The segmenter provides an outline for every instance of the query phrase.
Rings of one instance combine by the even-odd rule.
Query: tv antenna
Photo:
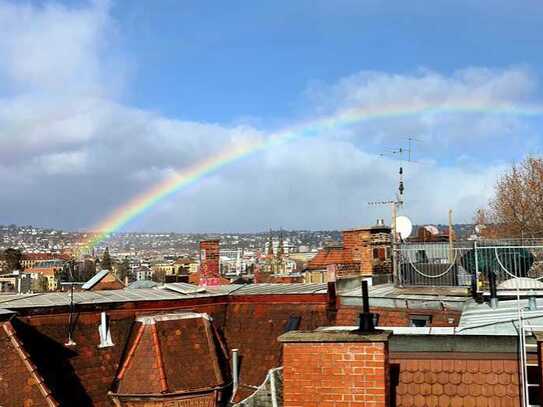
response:
[[[398,187],[394,200],[374,201],[368,202],[368,205],[373,206],[386,205],[391,207],[392,213],[392,225],[391,225],[393,261],[393,274],[394,278],[398,278],[398,264],[399,252],[398,241],[404,240],[411,234],[412,226],[410,219],[404,216],[398,216],[398,209],[404,205],[404,194],[405,188],[403,162],[415,162],[413,159],[414,142],[419,142],[420,140],[408,136],[408,148],[400,147],[392,149],[387,153],[378,154],[382,157],[385,156],[399,157],[400,161]]]

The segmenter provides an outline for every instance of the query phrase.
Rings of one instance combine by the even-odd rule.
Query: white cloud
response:
[[[0,203],[0,223],[39,223],[78,228],[92,225],[116,207],[179,169],[211,156],[232,143],[265,138],[267,132],[248,124],[231,126],[177,120],[119,103],[117,82],[125,82],[122,53],[115,46],[116,29],[106,2],[96,2],[84,7],[67,7],[53,3],[40,7],[0,1],[0,78],[10,85],[0,98],[0,169],[5,189],[13,192]],[[398,161],[378,156],[383,150],[405,144],[407,135],[425,140],[416,147],[415,156],[424,163],[406,167],[406,210],[418,222],[444,221],[448,208],[454,209],[458,221],[470,221],[472,210],[486,202],[492,190],[493,180],[513,154],[507,146],[513,137],[519,154],[538,137],[528,122],[512,116],[455,113],[378,119],[278,146],[236,162],[177,195],[131,227],[152,230],[262,230],[269,226],[291,228],[336,228],[368,223],[388,215],[388,208],[369,207],[366,202],[392,198],[396,189]],[[537,88],[537,78],[525,68],[498,70],[471,68],[448,75],[426,70],[410,74],[390,74],[379,72],[361,72],[331,84],[314,85],[306,94],[311,118],[355,106],[377,107],[391,103],[408,105],[417,102],[440,105],[452,101],[475,98],[493,103],[514,103],[531,101]]]

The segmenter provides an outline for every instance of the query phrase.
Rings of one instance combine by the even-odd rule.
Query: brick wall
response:
[[[258,386],[264,381],[269,369],[281,366],[281,344],[277,341],[277,337],[284,333],[290,317],[301,317],[299,329],[312,330],[320,326],[331,325],[331,321],[327,318],[326,304],[301,303],[297,304],[247,303],[229,304],[227,311],[225,328],[223,332],[226,344],[229,349],[239,348],[240,364],[241,368],[239,378],[240,386],[234,400],[239,401],[255,392],[254,386]]]
[[[305,332],[295,331],[281,336],[279,339],[283,344],[284,385],[283,390],[284,407],[384,407],[389,405],[388,354],[388,334],[362,335],[343,332]]]
[[[458,311],[445,309],[441,310],[393,308],[385,308],[371,307],[370,311],[379,314],[379,326],[387,327],[398,326],[409,326],[410,316],[423,315],[431,315],[431,325],[435,327],[440,327],[457,326],[462,312]],[[358,319],[361,309],[357,307],[340,306],[336,316],[336,326],[349,326],[358,324]]]

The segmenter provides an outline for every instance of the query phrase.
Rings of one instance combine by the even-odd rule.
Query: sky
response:
[[[418,103],[439,107],[450,101],[484,100],[487,104],[543,106],[543,5],[538,1],[432,1],[390,2],[373,0],[220,2],[161,0],[30,1],[0,0],[0,178],[4,184],[0,205],[0,224],[29,224],[73,230],[90,230],[111,214],[168,177],[246,139],[264,139],[285,128],[331,116],[346,109],[377,109],[390,103],[408,106]],[[249,232],[276,229],[339,229],[374,223],[376,218],[390,219],[389,208],[367,205],[371,201],[395,198],[399,166],[403,164],[406,190],[402,212],[418,224],[446,222],[449,207],[456,223],[471,222],[475,209],[486,206],[498,177],[512,165],[528,155],[540,155],[543,138],[543,117],[490,112],[445,112],[364,120],[349,126],[322,129],[318,134],[261,150],[223,167],[152,206],[124,226],[122,231]],[[389,151],[408,146],[408,137],[415,139],[412,155],[416,162],[406,163]]]

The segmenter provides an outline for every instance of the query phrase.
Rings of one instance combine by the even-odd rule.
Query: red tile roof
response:
[[[152,394],[183,393],[214,389],[225,384],[219,361],[218,348],[214,334],[207,317],[199,314],[190,315],[186,313],[169,315],[165,317],[146,317],[142,321],[136,322],[132,340],[118,375],[117,394],[135,394],[139,395]]]
[[[354,260],[352,254],[351,250],[346,248],[340,247],[328,247],[320,250],[315,257],[308,262],[306,267],[310,270],[325,269],[329,265],[345,265],[360,264],[360,262]]]
[[[50,390],[44,383],[43,379],[32,362],[20,343],[10,322],[5,322],[1,325],[0,334],[0,349],[2,349],[2,362],[0,366],[0,397],[1,402],[11,401],[13,406],[34,406],[55,407],[59,405],[53,397]]]

